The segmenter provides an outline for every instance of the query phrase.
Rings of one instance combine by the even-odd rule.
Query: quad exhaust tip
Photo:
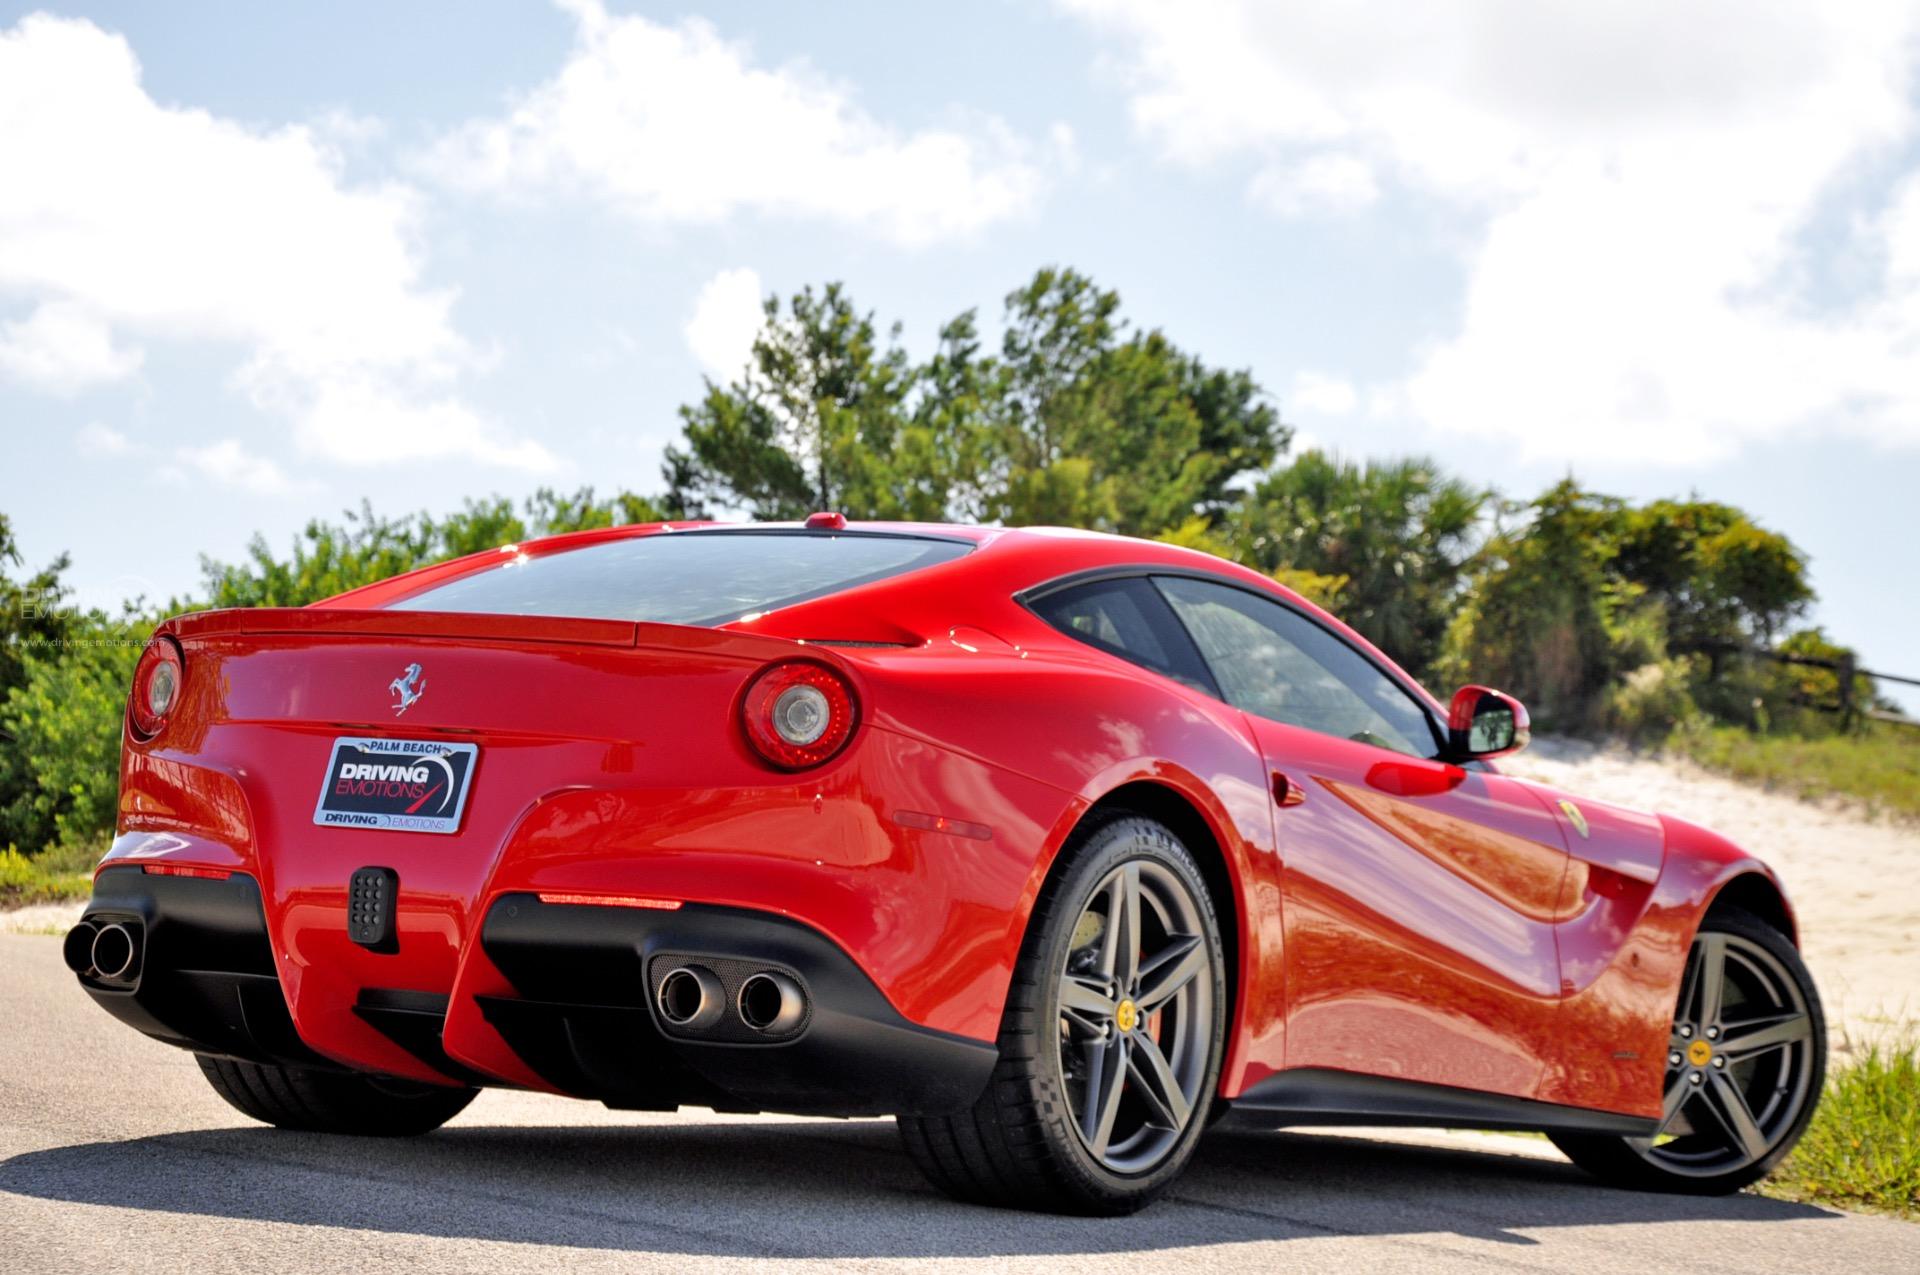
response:
[[[724,992],[718,976],[703,966],[687,965],[671,969],[661,981],[656,994],[656,1005],[662,1017],[676,1028],[691,1031],[705,1030],[719,1022],[725,1007]]]
[[[91,951],[93,969],[98,976],[111,981],[130,980],[134,975],[137,956],[137,945],[131,932],[121,923],[110,923],[100,928],[93,941]]]
[[[131,982],[138,977],[139,943],[134,931],[120,922],[101,924],[83,920],[69,931],[63,943],[63,960],[75,973],[111,982]]]
[[[67,934],[63,942],[63,958],[68,967],[77,974],[85,974],[92,970],[92,949],[98,930],[92,923],[84,920],[74,926]]]
[[[742,982],[737,999],[737,1010],[742,1021],[750,1028],[760,1033],[774,1035],[790,1033],[800,1026],[806,1011],[806,995],[793,978],[775,971],[760,971]]]

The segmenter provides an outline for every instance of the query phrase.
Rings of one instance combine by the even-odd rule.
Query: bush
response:
[[[32,862],[10,846],[0,851],[0,892],[11,892],[24,887],[34,880],[35,874]]]
[[[0,906],[15,906],[68,899],[86,899],[91,889],[90,873],[83,871],[65,871],[52,862],[54,855],[31,859],[10,846],[0,850]]]
[[[1667,660],[1645,664],[1629,673],[1609,689],[1603,701],[1601,723],[1604,729],[1637,745],[1657,744],[1700,716],[1691,692],[1689,669],[1683,661]]]

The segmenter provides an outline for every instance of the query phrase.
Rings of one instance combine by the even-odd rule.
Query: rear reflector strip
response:
[[[683,901],[646,896],[540,892],[537,896],[542,903],[569,905],[610,906],[672,911],[681,908]]]
[[[145,874],[223,880],[228,879],[232,874],[232,870],[170,864],[148,864],[142,866]]]

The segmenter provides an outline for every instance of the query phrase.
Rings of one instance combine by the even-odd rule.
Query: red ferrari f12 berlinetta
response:
[[[1578,1165],[1615,1182],[1681,1191],[1728,1192],[1766,1173],[1806,1126],[1822,1084],[1826,1029],[1783,891],[1765,864],[1706,829],[1519,781],[1493,760],[1527,744],[1526,710],[1500,691],[1469,685],[1443,705],[1339,620],[1257,573],[1184,548],[1078,531],[855,523],[829,512],[792,525],[662,524],[563,535],[435,565],[304,608],[190,613],[162,624],[138,664],[126,715],[117,834],[65,956],[89,996],[132,1028],[194,1052],[210,1084],[244,1114],[281,1127],[363,1134],[424,1134],[459,1112],[481,1086],[514,1086],[600,1100],[612,1107],[896,1116],[906,1151],[936,1186],[964,1200],[1088,1213],[1137,1210],[1179,1175],[1212,1120],[1544,1130]]]

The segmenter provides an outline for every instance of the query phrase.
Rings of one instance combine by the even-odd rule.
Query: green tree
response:
[[[5,711],[11,694],[26,685],[35,661],[58,659],[77,624],[61,577],[69,563],[64,554],[43,568],[16,580],[12,573],[23,564],[9,519],[0,513],[0,848],[17,844],[30,854],[38,851],[52,825],[33,814],[34,771],[16,730],[6,724]]]
[[[1641,652],[1627,650],[1617,613],[1635,597],[1610,571],[1624,510],[1622,502],[1582,490],[1571,478],[1556,484],[1525,508],[1526,518],[1520,528],[1497,535],[1488,545],[1474,587],[1450,624],[1438,670],[1448,682],[1478,681],[1506,689],[1526,702],[1537,724],[1555,729],[1579,731],[1597,722],[1604,690],[1621,673],[1646,661]]]
[[[744,509],[760,520],[794,519],[817,509],[838,509],[861,516],[877,516],[909,504],[892,469],[913,374],[894,327],[883,346],[871,314],[861,314],[836,282],[816,294],[810,286],[793,297],[784,313],[777,298],[765,302],[766,321],[754,342],[744,377],[724,387],[709,380],[701,402],[682,408],[683,446],[669,446],[665,465],[672,500],[692,511],[715,506]]]
[[[312,519],[295,538],[289,557],[279,558],[263,535],[250,540],[246,561],[228,564],[203,556],[201,562],[206,606],[213,608],[244,607],[299,607],[430,562],[441,546],[432,521],[421,515],[392,519],[375,514],[367,502],[358,511],[346,510],[342,524]]]
[[[991,355],[983,354],[975,312],[969,310],[944,324],[933,356],[919,370],[908,432],[910,441],[895,451],[902,477],[925,476],[908,483],[913,493],[909,517],[924,520],[956,519],[973,523],[987,522],[997,486],[990,474],[993,464],[991,420],[1001,386],[1000,366]]]
[[[38,648],[25,657],[22,682],[8,690],[0,709],[0,730],[10,737],[8,750],[26,778],[3,815],[7,840],[32,856],[57,848],[74,868],[87,866],[103,851],[113,828],[117,804],[120,727],[133,670],[152,626],[151,619],[130,612],[116,619],[95,610],[74,623],[62,646]]]
[[[1209,369],[1158,331],[1131,331],[1119,315],[1120,297],[1075,271],[1046,268],[1008,298],[997,395],[988,410],[992,442],[986,471],[996,482],[981,504],[988,517],[1014,524],[1053,523],[1149,536],[1180,526],[1195,514],[1213,522],[1226,511],[1234,481],[1269,465],[1284,451],[1291,432],[1249,373]]]
[[[1316,450],[1306,452],[1261,480],[1234,512],[1229,535],[1239,559],[1270,573],[1285,569],[1344,580],[1337,594],[1342,618],[1418,677],[1431,671],[1464,588],[1463,571],[1476,550],[1491,494],[1442,473],[1431,460],[1416,458],[1355,464]]]
[[[23,564],[9,518],[0,512],[0,696],[23,680],[25,658],[39,648],[57,647],[71,629],[75,618],[64,602],[68,592],[61,578],[69,565],[69,556],[62,554],[45,567],[17,581],[10,574]]]
[[[661,504],[651,498],[623,491],[604,501],[597,499],[593,487],[584,487],[572,493],[560,493],[543,486],[534,492],[524,503],[526,517],[522,536],[544,536],[634,524],[667,521],[671,516]],[[495,546],[516,537],[499,537],[484,541],[466,552]]]
[[[1153,536],[1198,514],[1211,520],[1225,513],[1234,480],[1266,466],[1283,451],[1289,433],[1248,373],[1210,369],[1158,332],[1133,332],[1118,316],[1119,298],[1075,272],[1048,269],[1009,297],[1000,354],[985,354],[971,310],[945,324],[930,360],[913,365],[898,345],[898,325],[882,341],[872,314],[859,312],[838,284],[770,301],[744,377],[724,386],[710,381],[700,402],[682,409],[683,441],[668,449],[665,471],[673,504],[689,509],[741,509],[758,518],[789,519],[830,507],[854,517],[1057,523]]]
[[[311,520],[295,538],[288,557],[279,557],[264,537],[254,536],[244,562],[232,564],[201,558],[207,607],[301,606],[426,565],[528,539],[563,532],[663,520],[662,506],[648,498],[623,491],[601,501],[589,486],[568,494],[541,487],[518,510],[504,497],[466,500],[461,510],[437,519],[423,512],[392,519],[375,513],[368,502],[357,511],[345,511],[341,523]],[[194,609],[195,603],[176,601],[171,610]]]
[[[1759,527],[1739,508],[1714,502],[1662,500],[1628,512],[1622,521],[1614,570],[1621,578],[1642,586],[1649,601],[1665,608],[1669,644],[1675,651],[1707,651],[1756,643],[1770,644],[1784,626],[1804,613],[1814,594],[1807,579],[1805,556],[1785,537]]]

